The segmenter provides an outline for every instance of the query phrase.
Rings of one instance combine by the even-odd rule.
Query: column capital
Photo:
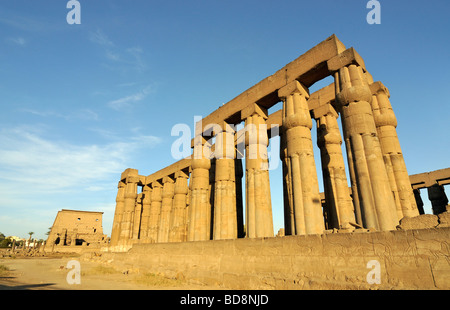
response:
[[[353,47],[350,48],[332,58],[327,61],[327,66],[330,73],[332,74],[338,71],[342,68],[351,65],[357,65],[363,68],[365,72],[366,70],[365,64],[363,59],[356,51]]]
[[[129,168],[125,170],[121,175],[121,180],[128,179],[126,178],[130,176],[134,176],[138,177],[139,175],[138,170],[136,169]]]
[[[268,113],[267,109],[255,103],[249,105],[242,110],[241,111],[241,120],[245,120],[249,117],[255,115],[255,114],[260,116],[265,120],[269,119],[268,118]]]
[[[174,179],[172,177],[168,176],[165,177],[164,176],[162,180],[163,184],[168,183],[174,183]]]
[[[288,84],[278,90],[278,97],[283,100],[284,99],[289,96],[295,93],[298,93],[303,96],[307,99],[310,97],[309,90],[298,81],[296,80]]]
[[[379,93],[383,93],[387,95],[388,98],[390,98],[390,94],[388,89],[382,82],[378,81],[369,85],[371,91],[373,95],[375,95]]]
[[[189,177],[189,172],[186,172],[182,170],[178,171],[175,174],[175,179],[182,178],[188,179]]]
[[[151,184],[151,186],[153,189],[157,187],[160,188],[162,188],[162,184],[160,180],[155,180],[157,181],[153,181]]]

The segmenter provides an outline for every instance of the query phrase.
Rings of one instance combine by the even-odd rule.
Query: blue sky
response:
[[[142,175],[148,175],[174,162],[170,147],[177,137],[170,136],[174,124],[184,123],[193,128],[194,116],[205,116],[296,58],[334,33],[348,47],[354,47],[362,56],[374,79],[382,81],[390,90],[392,103],[398,119],[398,132],[409,173],[414,174],[449,167],[450,65],[449,17],[450,3],[445,0],[419,1],[381,0],[381,25],[369,25],[366,21],[366,0],[270,1],[266,0],[150,1],[99,0],[93,1],[81,0],[81,25],[69,25],[66,21],[66,0],[14,1],[0,0],[0,233],[25,237],[29,231],[35,232],[34,237],[44,238],[58,211],[62,209],[74,209],[104,212],[103,225],[105,233],[110,235],[115,206],[116,187],[121,172],[127,168],[137,168]],[[271,172],[272,196],[275,229],[282,227],[281,173],[278,169]],[[311,89],[332,83],[330,78]],[[320,170],[320,158],[316,152],[316,162]],[[426,191],[421,194],[428,206]]]

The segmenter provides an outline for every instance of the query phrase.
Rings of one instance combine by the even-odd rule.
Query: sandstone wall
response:
[[[101,259],[120,268],[142,272],[158,273],[170,277],[183,278],[194,283],[216,284],[231,289],[450,289],[450,268],[449,251],[450,227],[428,229],[362,233],[338,233],[319,235],[211,241],[155,244],[136,244],[126,253],[103,253]],[[370,260],[378,260],[381,267],[381,284],[367,284],[367,274],[372,270],[366,267]]]

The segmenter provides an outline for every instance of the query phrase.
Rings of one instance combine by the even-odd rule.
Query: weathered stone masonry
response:
[[[361,57],[352,47],[348,49],[333,35],[278,71],[247,90],[198,122],[192,143],[193,155],[148,176],[141,176],[136,169],[127,169],[122,174],[118,189],[116,210],[111,238],[111,250],[128,250],[133,243],[158,243],[246,238],[274,237],[267,151],[273,128],[278,127],[281,140],[280,157],[283,167],[285,235],[323,234],[326,229],[349,231],[362,228],[383,231],[394,231],[402,218],[418,216],[419,212],[396,131],[397,122],[389,98],[389,90],[380,82],[374,82]],[[324,186],[326,207],[322,208],[311,134],[315,118]],[[311,94],[308,88],[328,76],[334,77],[334,83]],[[245,177],[241,160],[236,151],[238,145],[244,145]],[[343,141],[347,152],[347,164],[350,180],[346,177],[344,156],[341,149]],[[283,106],[282,110],[269,114],[268,109],[281,101]],[[245,202],[242,201],[241,181],[244,180]],[[244,129],[235,132],[236,125],[245,123]],[[137,186],[143,187],[138,196]],[[339,122],[344,133],[341,138]],[[215,136],[215,145],[209,143]]]

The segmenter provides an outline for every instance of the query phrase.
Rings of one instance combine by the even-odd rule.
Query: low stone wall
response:
[[[126,270],[162,274],[168,277],[183,278],[190,282],[221,286],[230,289],[450,289],[450,266],[449,251],[450,227],[414,230],[402,230],[387,232],[335,233],[320,235],[300,236],[196,242],[153,244],[136,244],[126,253],[102,253],[100,259],[104,262]],[[379,262],[379,272],[380,284],[368,284],[367,275],[375,272],[368,263],[375,260]]]

